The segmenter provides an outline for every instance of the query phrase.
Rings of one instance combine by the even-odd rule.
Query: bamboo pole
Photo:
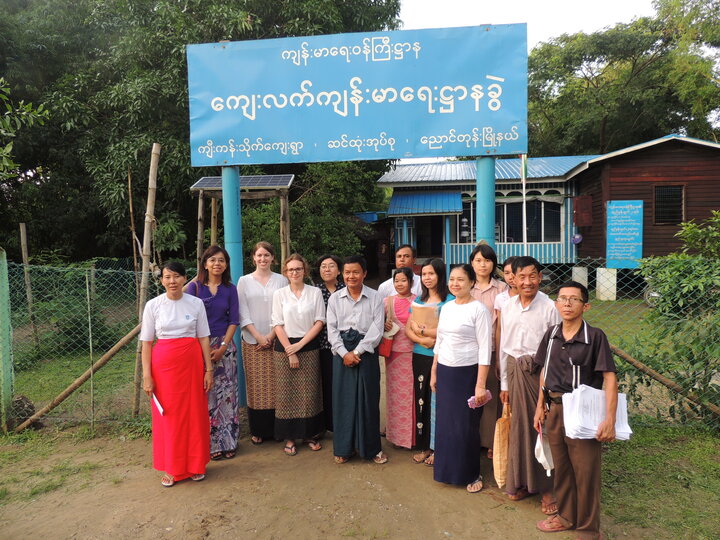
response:
[[[142,273],[138,304],[138,319],[141,323],[149,285],[150,271],[151,242],[154,219],[154,211],[157,187],[157,174],[161,147],[160,143],[153,143],[148,182],[148,194],[145,218],[142,257]],[[142,343],[138,341],[136,352],[136,358],[134,379],[135,389],[133,412],[135,416],[139,413],[142,376],[142,361],[141,357]]]
[[[280,194],[280,233],[281,255],[281,265],[283,264],[289,254],[290,244],[290,238],[289,234],[290,228],[289,203],[288,196],[288,190],[283,190]]]
[[[218,213],[218,200],[214,196],[211,200],[211,230],[210,245],[217,245]]]
[[[26,293],[27,305],[28,313],[34,340],[36,347],[39,347],[39,339],[36,322],[34,315],[32,291],[29,264],[28,248],[26,224],[24,223],[19,223],[20,229],[21,249],[24,272],[24,278]]]
[[[720,408],[716,405],[702,401],[700,397],[695,394],[684,389],[679,385],[673,381],[665,377],[653,369],[634,358],[624,351],[612,345],[610,346],[613,353],[640,371],[644,373],[668,388],[686,398],[687,400],[708,410],[720,418]]]
[[[42,417],[60,404],[92,376],[91,375],[108,363],[120,350],[128,344],[139,334],[141,326],[139,324],[119,341],[95,363],[89,368],[69,386],[57,396],[47,405],[38,411],[28,419],[14,429],[15,432],[20,432]]]
[[[136,244],[137,238],[135,226],[132,192],[132,183],[130,166],[128,169],[128,193],[129,211],[130,221],[131,241],[131,245],[133,256],[133,270],[135,274],[136,300],[138,297],[138,292],[140,284],[138,280],[138,271],[139,273],[137,253],[140,252],[139,244]]]
[[[196,263],[198,274],[200,270],[200,264],[203,251],[204,239],[204,225],[205,217],[204,190],[200,190],[198,198],[197,225],[196,254]]]

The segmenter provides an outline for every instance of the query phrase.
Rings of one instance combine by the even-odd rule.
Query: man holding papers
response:
[[[537,523],[538,529],[544,532],[554,532],[575,529],[579,538],[600,538],[601,442],[614,441],[618,390],[615,366],[607,338],[602,330],[589,326],[582,316],[589,308],[587,287],[572,281],[564,284],[559,291],[556,304],[562,323],[549,328],[539,346],[534,362],[543,369],[540,376],[540,389],[534,421],[535,430],[540,431],[544,424],[554,463],[554,487],[558,508],[557,514]],[[604,419],[599,425],[594,439],[573,439],[566,436],[563,415],[563,394],[570,393],[581,385],[599,389],[604,387],[605,403]]]

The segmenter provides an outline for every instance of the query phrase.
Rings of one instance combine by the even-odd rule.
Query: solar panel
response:
[[[257,190],[262,189],[272,189],[289,188],[294,180],[294,174],[288,174],[284,175],[256,175],[240,176],[240,188]],[[190,191],[197,191],[202,190],[211,191],[218,191],[222,190],[222,177],[218,176],[201,177],[196,183],[191,186]]]

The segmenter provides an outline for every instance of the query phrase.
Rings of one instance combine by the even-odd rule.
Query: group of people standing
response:
[[[185,271],[179,263],[169,263],[162,269],[162,282],[167,292],[146,304],[141,331],[144,389],[152,399],[154,468],[165,472],[161,483],[168,487],[183,479],[202,480],[209,459],[231,459],[236,455],[238,437],[237,354],[232,336],[241,327],[251,443],[260,445],[268,439],[285,441],[283,452],[296,456],[298,440],[319,452],[325,431],[333,431],[334,462],[344,464],[356,454],[381,465],[389,460],[380,443],[383,434],[394,447],[413,449],[412,460],[433,466],[435,481],[465,486],[472,494],[484,488],[480,471],[482,447],[492,457],[495,425],[504,404],[512,411],[506,492],[513,501],[541,492],[541,510],[550,517],[537,525],[546,532],[576,528],[594,538],[599,531],[599,484],[588,487],[587,474],[579,475],[577,485],[562,484],[562,502],[554,497],[552,481],[534,457],[536,431],[544,428],[546,405],[568,390],[565,378],[612,389],[615,369],[604,334],[581,320],[588,306],[587,289],[573,282],[564,285],[556,303],[538,289],[542,280],[541,265],[531,257],[512,257],[502,264],[502,282],[495,252],[486,243],[476,246],[467,263],[453,267],[448,276],[444,261],[434,258],[420,268],[420,276],[414,274],[415,248],[405,244],[396,250],[396,273],[375,291],[364,283],[368,268],[363,257],[324,255],[317,261],[318,285],[309,285],[311,270],[305,258],[295,253],[282,262],[281,273],[272,272],[276,252],[268,242],[258,242],[251,251],[255,271],[240,278],[236,288],[230,281],[230,255],[217,245],[204,252],[197,279],[186,284]],[[570,358],[570,371],[562,363],[546,381],[556,386],[546,391],[543,365],[553,355],[554,338],[561,340],[560,356],[574,343],[579,364]],[[386,425],[380,430],[380,343],[382,338],[393,339],[385,356]],[[560,454],[564,432],[555,420],[550,441]],[[609,407],[607,423],[595,442],[613,439],[614,433]],[[570,473],[578,455],[563,447]],[[594,446],[592,466],[599,470],[599,452]],[[567,330],[562,324],[574,316]],[[590,353],[581,344],[593,346]],[[573,497],[583,502],[567,503]]]

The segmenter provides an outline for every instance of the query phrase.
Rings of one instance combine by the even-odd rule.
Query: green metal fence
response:
[[[553,297],[561,283],[572,278],[587,283],[591,292],[591,307],[586,316],[589,323],[604,329],[618,354],[625,354],[625,359],[615,357],[620,371],[621,390],[628,393],[631,415],[648,415],[676,423],[701,423],[720,431],[720,271],[714,261],[691,257],[645,259],[640,270],[607,270],[603,260],[587,260],[574,264],[546,265],[542,289]],[[90,365],[137,324],[136,292],[140,279],[134,272],[84,267],[29,266],[29,295],[22,265],[10,263],[8,267],[10,318],[13,327],[12,352],[16,377],[14,393],[27,396],[37,408],[43,406],[81,375]],[[124,419],[132,412],[135,347],[129,345],[66,401],[48,415],[44,422],[90,422]],[[149,298],[161,293],[159,283],[153,278]]]

